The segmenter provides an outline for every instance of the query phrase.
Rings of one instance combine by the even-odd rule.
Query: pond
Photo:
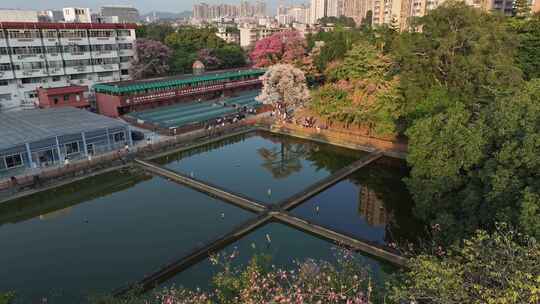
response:
[[[0,209],[0,272],[1,290],[13,290],[17,292],[19,302],[24,303],[35,302],[45,296],[49,298],[49,303],[77,303],[87,294],[109,291],[141,278],[196,246],[221,235],[254,215],[248,212],[163,179],[138,173],[112,172],[2,205]]]
[[[237,252],[239,256],[233,260],[230,265],[234,268],[245,265],[254,257],[264,258],[267,265],[273,265],[277,268],[289,269],[309,259],[334,262],[340,248],[335,244],[280,223],[272,222],[261,227],[234,243],[228,246],[219,253],[220,257]],[[179,274],[163,285],[168,286],[174,285],[189,288],[199,288],[203,290],[209,290],[212,286],[212,276],[223,270],[222,265],[212,265],[210,259],[206,259]],[[395,271],[395,267],[389,264],[366,255],[357,254],[358,259],[380,282],[390,273]]]
[[[314,142],[291,137],[262,132],[254,132],[237,136],[198,148],[169,155],[153,160],[171,170],[193,176],[198,179],[209,182],[229,191],[242,194],[266,204],[273,204],[289,197],[319,180],[359,159],[367,153]]]
[[[107,173],[0,205],[0,291],[11,290],[17,292],[17,303],[37,302],[46,296],[49,303],[79,303],[89,294],[105,293],[137,281],[168,263],[182,257],[192,250],[227,233],[257,215],[165,179],[147,174],[135,168]],[[187,151],[175,153],[153,160],[169,169],[187,174],[267,204],[280,202],[366,155],[366,153],[284,136],[257,132],[232,137]],[[415,239],[423,226],[412,217],[412,201],[402,180],[408,172],[403,162],[382,158],[291,210],[292,215],[360,239],[379,244]],[[269,222],[224,248],[222,252],[239,251],[240,255],[235,261],[236,265],[244,264],[256,255],[269,255],[273,264],[286,268],[293,266],[293,260],[304,261],[309,258],[332,260],[335,252],[333,243],[277,222]],[[212,275],[220,270],[204,259],[163,284],[209,289]],[[391,266],[368,256],[360,256],[380,280],[395,269]]]

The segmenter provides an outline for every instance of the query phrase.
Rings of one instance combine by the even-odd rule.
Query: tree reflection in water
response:
[[[279,179],[286,178],[294,173],[300,172],[302,169],[302,162],[310,152],[312,145],[295,143],[281,140],[276,143],[280,146],[269,148],[262,148],[258,149],[258,153],[261,157],[263,161],[262,166],[264,168],[270,172],[274,178]]]

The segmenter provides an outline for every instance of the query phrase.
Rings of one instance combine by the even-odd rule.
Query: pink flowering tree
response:
[[[256,44],[250,56],[252,61],[256,67],[266,67],[278,63],[288,63],[292,64],[301,61],[305,54],[307,44],[304,38],[303,39],[298,31],[286,31],[273,34],[269,37],[259,40]]]
[[[219,67],[222,63],[220,59],[214,54],[214,50],[210,49],[202,49],[198,51],[198,60],[200,60],[204,64],[207,69],[215,69]]]
[[[139,79],[151,77],[162,76],[169,72],[169,64],[172,54],[171,49],[159,41],[147,39],[137,39],[135,46],[136,54],[137,54],[132,61],[130,72],[131,77],[134,79]]]
[[[262,77],[261,76],[263,86],[261,94],[256,98],[264,104],[270,104],[281,114],[286,113],[296,108],[304,105],[310,98],[308,87],[307,89],[306,79],[303,71],[289,64],[275,64],[277,65],[270,66]]]

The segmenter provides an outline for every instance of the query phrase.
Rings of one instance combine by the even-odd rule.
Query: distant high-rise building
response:
[[[63,11],[59,10],[45,10],[47,11],[42,11],[38,12],[38,16],[39,22],[64,22]]]
[[[266,16],[266,12],[267,8],[266,3],[264,0],[259,0],[256,2],[255,11],[255,16]]]
[[[326,15],[324,16],[330,17],[330,16],[334,17],[338,17],[342,15],[344,15],[343,8],[344,10],[344,1],[342,0],[327,0],[326,3]]]
[[[326,16],[327,2],[327,0],[311,0],[310,15],[310,23],[313,24],[317,23],[319,19],[320,19]]]
[[[100,6],[100,15],[105,18],[108,22],[123,23],[133,23],[138,22],[140,17],[139,12],[136,8],[130,6],[112,5],[106,6]]]
[[[372,9],[372,4],[373,0],[344,0],[343,4],[343,8],[344,16],[353,18],[358,26],[363,21],[366,16],[367,12]]]

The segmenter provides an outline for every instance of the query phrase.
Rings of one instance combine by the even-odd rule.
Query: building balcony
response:
[[[43,38],[43,45],[48,46],[54,46],[59,44],[60,42],[61,41],[57,38]]]
[[[0,80],[14,79],[15,77],[13,71],[9,70],[10,71],[0,71]]]
[[[49,68],[48,71],[49,75],[52,76],[56,76],[63,75],[65,74],[64,69],[63,67],[59,67],[55,68]]]
[[[72,44],[79,45],[89,45],[89,41],[88,38],[84,37],[82,38],[76,37],[78,38],[60,38],[60,41],[62,45],[74,45]]]
[[[91,55],[93,59],[94,58],[114,58],[118,57],[118,52],[115,50],[107,50],[105,51],[92,51]]]
[[[89,51],[85,52],[66,52],[62,53],[62,56],[64,60],[76,60],[91,59],[91,55]]]
[[[42,77],[48,76],[48,73],[46,69],[44,68],[40,69],[36,69],[22,70],[15,70],[15,77],[18,78],[40,77]]]
[[[133,49],[120,49],[122,50],[118,50],[118,55],[121,56],[134,56],[135,53]]]
[[[131,36],[120,36],[116,37],[116,39],[119,43],[134,42],[136,40],[135,37]]]
[[[45,55],[43,54],[23,54],[15,55],[15,54],[11,56],[11,57],[14,63],[27,62],[32,62],[41,61],[45,59]]]
[[[73,66],[71,67],[65,67],[65,74],[76,74],[87,73],[91,73],[92,71],[92,70],[91,66]]]
[[[41,38],[9,38],[9,43],[10,47],[29,46],[40,46],[42,45],[42,41]]]
[[[101,64],[97,65],[94,65],[93,68],[94,72],[102,72],[115,71],[119,71],[119,64]],[[98,80],[100,81],[99,78]]]
[[[46,59],[50,61],[58,61],[62,60],[62,58],[61,53],[47,53],[45,56]]]
[[[129,80],[131,79],[130,75],[120,75],[120,79],[123,81],[125,80]]]
[[[89,37],[90,44],[94,45],[105,44],[116,44],[116,37],[91,37],[90,39]]]

